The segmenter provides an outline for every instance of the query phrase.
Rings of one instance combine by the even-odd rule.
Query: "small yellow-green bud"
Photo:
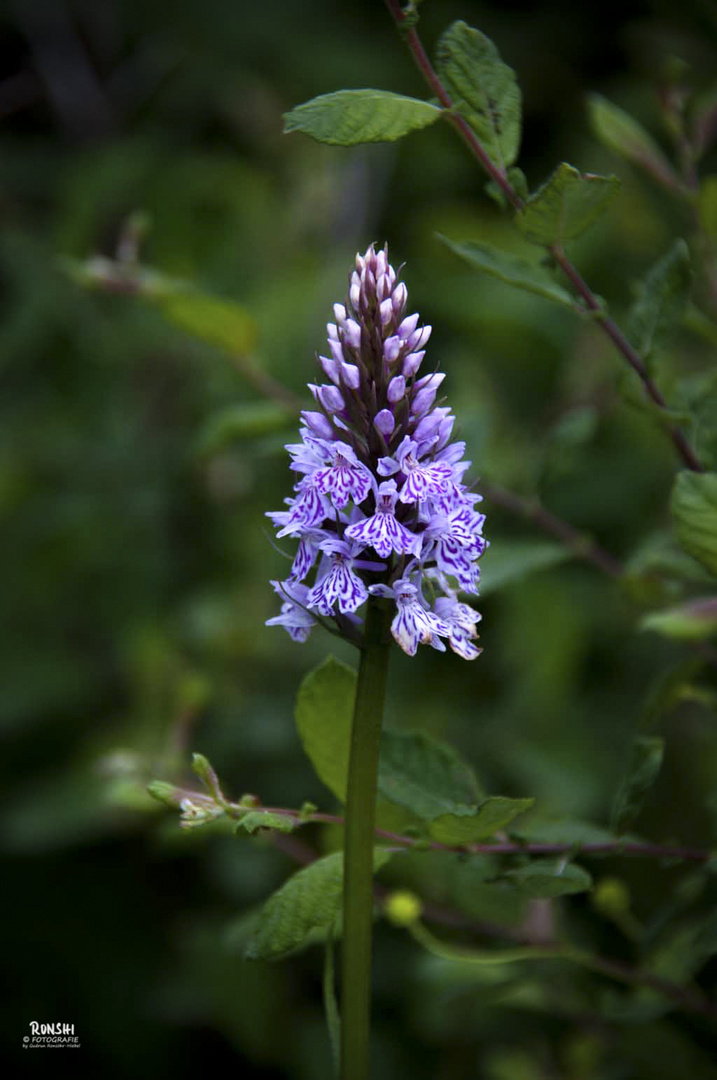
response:
[[[410,926],[420,918],[423,908],[420,898],[408,890],[397,890],[388,895],[385,902],[384,911],[386,916],[395,926],[404,927]]]
[[[592,902],[596,909],[605,916],[612,919],[620,919],[629,913],[631,904],[630,890],[622,880],[614,877],[605,877],[598,882],[592,894]]]

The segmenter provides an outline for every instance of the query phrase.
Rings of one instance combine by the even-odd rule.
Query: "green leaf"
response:
[[[523,209],[516,214],[515,220],[519,230],[531,241],[542,246],[561,245],[583,233],[608,207],[619,187],[619,179],[614,176],[606,177],[588,173],[583,174],[567,163],[561,163],[546,182],[528,198]]]
[[[552,898],[587,891],[592,887],[592,877],[586,870],[571,863],[567,863],[562,859],[535,859],[526,865],[507,872],[505,876],[517,886],[523,895],[533,898]]]
[[[717,576],[717,473],[698,473],[684,469],[677,476],[672,494],[671,508],[678,539],[684,550],[695,558],[713,574]]]
[[[379,792],[387,799],[410,810],[423,820],[431,820],[443,814],[473,814],[480,797],[476,777],[471,767],[461,759],[454,749],[422,731],[386,730],[382,741],[378,785]]]
[[[239,304],[200,293],[187,291],[158,295],[155,301],[166,318],[192,336],[221,349],[234,356],[243,356],[252,351],[256,341],[256,325],[248,311]]]
[[[700,183],[698,206],[701,224],[704,231],[712,243],[717,243],[717,176],[707,176]]]
[[[496,278],[511,286],[537,295],[570,308],[574,307],[573,299],[568,291],[554,281],[546,269],[520,256],[499,250],[488,244],[473,241],[455,242],[439,234],[438,238],[452,251],[472,267],[480,272]]]
[[[655,141],[636,119],[598,94],[590,96],[588,103],[589,117],[595,135],[605,146],[633,164],[642,168],[660,182],[671,188],[679,187],[680,183],[669,162]]]
[[[633,741],[627,771],[616,797],[611,818],[611,826],[617,834],[623,834],[640,813],[648,791],[656,779],[661,767],[664,753],[664,739],[658,736],[636,736]]]
[[[297,729],[305,751],[310,759],[318,776],[340,801],[345,803],[351,729],[356,686],[356,671],[334,657],[330,656],[305,677],[300,686],[295,707],[295,718]]]
[[[646,615],[640,620],[640,629],[654,631],[666,637],[681,640],[703,640],[717,632],[717,597],[710,597],[691,601],[687,603]]]
[[[395,93],[372,89],[344,90],[317,97],[296,107],[285,115],[285,133],[301,132],[323,143],[346,146],[371,142],[394,141],[411,132],[428,126],[441,116],[442,110],[434,104]]]
[[[317,860],[295,873],[268,900],[262,908],[245,953],[248,959],[277,960],[303,945],[310,943],[317,930],[325,930],[332,925],[340,910],[343,880],[343,852],[339,851]],[[374,848],[374,873],[391,858],[391,853],[381,848]]]
[[[286,814],[280,814],[258,810],[249,812],[240,817],[237,823],[237,830],[242,829],[251,834],[260,828],[273,829],[285,833],[292,832],[297,823]]]
[[[574,845],[576,849],[585,844],[614,842],[616,838],[612,832],[579,819],[565,818],[550,818],[535,814],[511,827],[511,834],[527,842],[567,844]]]
[[[686,310],[691,286],[691,275],[689,250],[685,241],[680,239],[673,246],[649,271],[640,287],[640,292],[629,313],[627,325],[628,336],[644,360],[648,360],[656,350],[679,325]]]
[[[197,445],[198,452],[204,454],[213,454],[238,440],[255,438],[282,430],[286,427],[291,415],[288,410],[272,402],[254,402],[227,407],[212,416],[200,434]]]
[[[515,583],[534,573],[556,566],[574,557],[574,552],[563,545],[550,541],[501,540],[500,543],[493,543],[481,560],[481,597],[489,592]]]
[[[437,68],[439,76],[449,93],[455,109],[470,124],[494,163],[504,169],[513,164],[518,156],[521,134],[521,96],[513,70],[503,62],[493,42],[479,31],[458,20],[446,30],[439,42],[437,52]]]
[[[532,798],[522,798],[516,799],[497,796],[485,799],[472,815],[443,814],[432,821],[430,825],[430,834],[433,839],[446,844],[461,845],[479,842],[487,839],[506,827],[514,818],[530,809],[536,801]]]

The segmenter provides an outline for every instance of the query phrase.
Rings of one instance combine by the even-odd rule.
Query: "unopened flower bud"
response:
[[[393,305],[391,297],[382,301],[380,305],[380,318],[382,326],[386,326],[390,322],[393,317]]]
[[[425,351],[411,352],[405,356],[402,367],[402,373],[407,378],[415,374],[418,370],[425,355]]]
[[[343,326],[347,318],[347,312],[345,306],[339,303],[333,304],[334,315],[338,326]]]
[[[343,362],[341,365],[341,377],[344,384],[352,389],[358,390],[360,384],[360,373],[359,369],[356,365]]]
[[[381,409],[376,415],[374,422],[376,428],[385,436],[391,436],[395,427],[395,420],[390,410],[386,409]]]
[[[330,422],[322,413],[309,411],[302,411],[301,415],[306,425],[313,433],[321,438],[334,439],[334,430]]]
[[[403,343],[397,335],[393,335],[385,340],[383,344],[383,355],[386,362],[390,364],[396,360],[402,348]]]
[[[361,329],[358,323],[352,319],[347,319],[344,326],[344,339],[352,348],[359,348],[361,341]]]
[[[318,399],[327,412],[333,413],[342,411],[345,407],[345,402],[340,390],[335,386],[329,386],[323,385],[318,388]]]
[[[404,376],[400,375],[395,377],[388,383],[387,394],[388,401],[394,404],[404,398],[406,387],[406,382]]]
[[[418,313],[414,313],[403,320],[398,328],[398,334],[400,338],[404,340],[410,337],[416,329],[419,317]]]

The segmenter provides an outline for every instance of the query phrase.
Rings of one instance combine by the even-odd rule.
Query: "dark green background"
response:
[[[281,133],[281,113],[311,96],[347,86],[425,94],[380,2],[249,3],[244,0],[14,0],[0,14],[2,165],[0,172],[0,546],[4,576],[0,624],[5,944],[10,993],[4,1012],[4,1048],[13,1075],[69,1066],[80,1075],[186,1077],[215,1072],[263,1077],[329,1077],[329,1058],[320,1005],[320,950],[277,967],[243,962],[241,919],[290,873],[292,861],[265,842],[184,832],[141,794],[147,779],[183,777],[190,749],[208,754],[231,793],[257,792],[267,805],[332,804],[303,757],[292,723],[292,702],[301,677],[335,645],[318,631],[303,648],[263,622],[277,610],[268,580],[286,571],[262,517],[291,491],[283,442],[295,440],[292,427],[201,454],[201,434],[221,407],[259,399],[224,354],[183,334],[142,300],[85,291],[66,274],[63,259],[113,254],[123,220],[140,208],[153,220],[142,258],[154,267],[245,305],[257,323],[257,361],[304,399],[333,301],[343,298],[354,252],[384,239],[405,272],[411,306],[435,327],[428,358],[439,365],[478,475],[533,494],[624,559],[669,524],[667,502],[675,468],[672,449],[650,418],[625,402],[620,361],[593,325],[468,271],[435,240],[436,231],[519,249],[508,222],[483,192],[483,179],[446,125],[390,145],[339,151]],[[648,730],[667,735],[666,767],[639,826],[651,838],[708,845],[714,840],[703,802],[717,783],[714,713],[692,702],[644,717],[657,682],[690,654],[636,628],[642,607],[594,569],[572,561],[490,592],[491,559],[499,566],[502,540],[545,538],[487,504],[483,656],[474,665],[424,649],[415,659],[393,656],[388,714],[395,724],[424,727],[461,747],[490,793],[536,796],[543,810],[605,823],[633,733]],[[671,53],[690,61],[699,86],[714,72],[717,20],[711,3],[628,2],[609,12],[597,4],[430,3],[422,6],[424,38],[429,45],[454,17],[487,31],[518,74],[525,98],[524,168],[533,187],[560,161],[622,176],[622,196],[573,253],[592,286],[623,314],[636,280],[690,223],[663,193],[600,148],[586,127],[584,94],[595,89],[632,111],[664,142],[654,90]],[[641,1024],[600,1019],[599,993],[624,993],[607,983],[576,1001],[575,1015],[498,1003],[487,987],[454,984],[399,933],[381,925],[376,939],[376,1077],[608,1080],[717,1076],[704,1023],[677,1015]],[[621,861],[590,868],[627,878],[639,918],[651,919],[680,872]],[[69,1063],[21,1053],[31,1020],[73,1022],[83,1045]],[[604,953],[635,959],[629,944],[580,897],[558,915]],[[701,343],[683,334],[670,357],[676,371],[700,368]],[[557,966],[550,977],[569,1000],[576,975]]]

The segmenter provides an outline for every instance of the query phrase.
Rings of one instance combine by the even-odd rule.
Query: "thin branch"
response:
[[[401,7],[399,0],[385,0],[391,16],[424,78],[446,111],[446,118],[457,131],[483,169],[500,189],[517,212],[525,205],[503,170],[493,162],[467,121],[455,112],[452,100],[430,61],[412,21]],[[601,315],[598,323],[641,380],[646,393],[659,408],[667,410],[667,404],[660,391],[649,375],[642,359],[613,320],[606,316],[598,298],[584,281],[559,244],[554,244],[548,249],[590,311]],[[679,454],[687,468],[700,473],[704,468],[684,434],[675,424],[668,423],[666,427]]]
[[[406,835],[376,827],[374,831],[375,835],[404,849],[432,850],[462,853],[497,855],[550,855],[617,856],[650,858],[660,860],[679,860],[704,863],[713,857],[710,851],[688,847],[618,839],[603,842],[573,843],[563,842],[545,843],[514,840],[456,845]],[[315,811],[305,812],[301,810],[283,807],[263,806],[255,801],[250,806],[234,802],[226,802],[223,808],[226,814],[235,820],[250,812],[263,812],[290,818],[297,827],[303,824],[318,823],[344,826],[344,816]],[[207,799],[206,795],[187,789],[175,788],[170,800],[177,808],[185,798],[195,804]],[[166,793],[162,801],[168,801]]]

